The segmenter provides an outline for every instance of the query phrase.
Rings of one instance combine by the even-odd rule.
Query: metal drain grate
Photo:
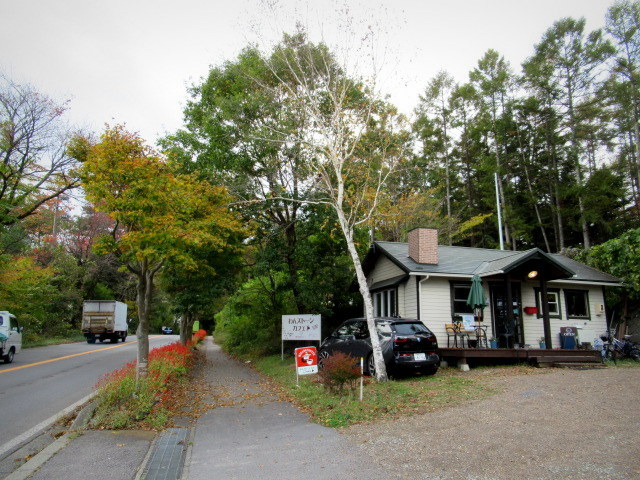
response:
[[[184,465],[187,447],[188,429],[180,428],[169,428],[160,434],[155,445],[152,453],[141,479],[148,480],[176,480],[180,478]]]

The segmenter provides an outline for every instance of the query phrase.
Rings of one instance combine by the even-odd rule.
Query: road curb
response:
[[[95,395],[95,391],[58,414],[51,417],[34,428],[40,427],[47,422],[50,424],[43,426],[41,430],[32,434],[34,436],[39,434],[48,427],[52,426],[55,422],[83,404],[87,404],[79,413],[73,423],[70,431],[57,439],[5,478],[5,480],[25,480],[57,453],[68,445],[88,423],[96,406],[95,402],[89,403]],[[27,443],[31,438],[16,446],[16,449]]]
[[[66,408],[35,426],[19,436],[0,446],[0,459],[10,455],[28,443],[44,431],[49,428],[62,418],[88,402],[96,395],[95,391]]]
[[[68,433],[57,439],[43,450],[37,454],[24,464],[5,478],[5,480],[25,480],[58,452],[68,445],[76,436],[72,434]]]

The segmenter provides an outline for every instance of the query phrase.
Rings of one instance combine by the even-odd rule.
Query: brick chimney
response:
[[[408,245],[409,257],[418,263],[436,265],[438,264],[438,231],[434,229],[422,228],[415,228],[408,233]]]

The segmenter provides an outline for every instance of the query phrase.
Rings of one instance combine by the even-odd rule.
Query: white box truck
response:
[[[102,342],[108,339],[114,344],[120,339],[124,342],[126,339],[128,331],[127,318],[127,305],[121,302],[109,300],[90,300],[84,302],[83,306],[82,327],[82,331],[88,343],[93,344],[98,340]]]
[[[19,326],[19,323],[14,315],[7,311],[0,311],[0,358],[4,360],[5,363],[12,363],[15,354],[20,352],[22,344],[22,332],[23,328]]]

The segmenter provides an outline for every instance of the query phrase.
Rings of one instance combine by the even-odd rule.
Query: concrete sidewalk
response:
[[[308,416],[300,412],[288,402],[279,400],[264,387],[262,377],[244,364],[229,357],[207,339],[207,365],[205,379],[212,385],[212,398],[205,400],[215,406],[198,419],[193,444],[184,477],[193,480],[226,479],[248,479],[277,480],[310,477],[319,480],[325,479],[366,480],[392,477],[371,464],[349,440],[333,429],[311,423]]]
[[[39,454],[6,478],[44,480],[74,480],[97,479],[121,480],[146,479],[180,480],[241,479],[279,480],[310,476],[316,479],[370,480],[396,478],[362,456],[361,450],[335,430],[314,424],[291,404],[274,396],[264,385],[265,379],[248,366],[227,356],[209,337],[205,341],[206,364],[204,368],[204,380],[210,384],[210,397],[203,399],[210,409],[197,420],[195,427],[170,429],[157,435],[148,431],[87,431],[78,435],[67,434]]]

